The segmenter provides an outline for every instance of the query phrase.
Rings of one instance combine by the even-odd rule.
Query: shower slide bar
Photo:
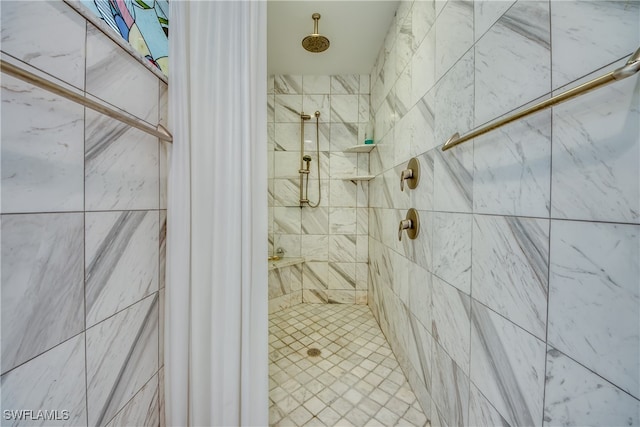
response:
[[[640,70],[640,48],[631,55],[625,65],[602,76],[580,85],[523,110],[512,115],[473,131],[468,134],[461,137],[458,133],[454,133],[442,147],[442,151],[446,151],[458,145],[517,120],[537,112],[553,106],[616,81],[622,80],[635,74]]]
[[[64,87],[54,82],[39,76],[28,71],[3,59],[0,59],[0,71],[65,98],[71,101],[79,104],[131,126],[165,141],[172,143],[173,138],[169,131],[163,126],[159,124],[155,127],[145,122],[102,104]]]

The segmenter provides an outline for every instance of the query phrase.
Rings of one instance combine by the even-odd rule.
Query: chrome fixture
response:
[[[400,185],[401,191],[404,191],[404,185],[406,180],[409,189],[415,189],[419,182],[420,173],[420,169],[418,160],[414,156],[409,162],[406,169],[401,172],[400,181]]]
[[[320,13],[315,13],[311,16],[314,21],[314,32],[306,37],[302,40],[302,47],[306,50],[313,53],[319,53],[324,51],[328,49],[330,45],[328,38],[319,34],[318,29],[318,22],[321,17]]]
[[[402,239],[402,231],[405,230],[407,231],[407,235],[411,240],[416,239],[419,233],[420,228],[418,212],[413,208],[412,208],[407,211],[406,218],[400,221],[399,225],[398,236],[400,242]]]
[[[450,137],[440,150],[445,151],[465,142],[499,128],[507,124],[576,97],[611,83],[624,79],[633,75],[640,71],[640,47],[631,56],[628,60],[625,65],[600,77],[594,79],[550,98],[535,105],[469,133],[461,137],[457,132]]]
[[[310,165],[312,158],[304,153],[304,123],[306,120],[310,120],[311,116],[303,113],[300,114],[301,119],[300,140],[300,167],[298,171],[300,175],[299,182],[299,199],[300,207],[303,207],[305,204],[313,208],[320,206],[321,196],[320,173],[319,135],[319,122],[320,112],[316,111],[314,115],[316,119],[316,150],[317,170],[318,192],[318,201],[314,205],[308,198],[308,190],[310,169]]]

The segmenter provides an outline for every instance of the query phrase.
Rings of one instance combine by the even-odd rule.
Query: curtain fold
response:
[[[165,353],[165,402],[167,425],[211,426],[268,425],[267,289],[266,78],[266,3],[262,1],[235,1],[189,2],[171,1],[169,113],[174,142],[171,158],[167,224],[167,269]]]

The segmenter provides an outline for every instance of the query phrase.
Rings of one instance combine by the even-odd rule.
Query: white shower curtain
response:
[[[174,137],[169,175],[167,240],[167,268],[165,348],[165,388],[166,424],[171,426],[268,425],[267,284],[266,81],[266,1],[171,1],[169,112],[171,129]]]

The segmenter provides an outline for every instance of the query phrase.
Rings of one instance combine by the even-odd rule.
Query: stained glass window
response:
[[[82,0],[83,4],[91,10],[130,43],[133,47],[166,75],[168,75],[168,62],[169,0]]]

